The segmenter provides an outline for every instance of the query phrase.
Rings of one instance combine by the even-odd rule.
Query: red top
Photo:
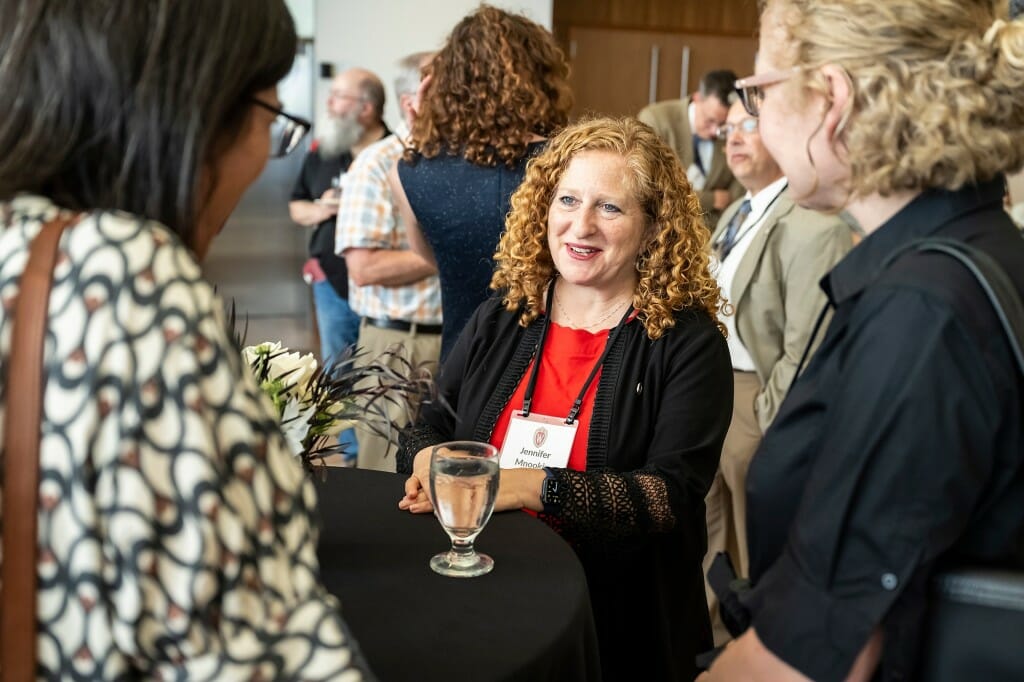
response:
[[[546,337],[530,413],[565,419],[591,371],[603,352],[609,335],[609,329],[594,333],[583,330],[569,328],[551,322]],[[588,433],[595,397],[601,374],[600,369],[586,392],[577,420],[578,426],[568,462],[568,470],[586,470]],[[513,411],[521,410],[533,363],[531,362],[508,403],[499,416],[490,440],[495,447],[502,447]]]

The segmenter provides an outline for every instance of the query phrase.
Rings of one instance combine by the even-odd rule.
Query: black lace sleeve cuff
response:
[[[616,541],[640,534],[670,531],[676,524],[676,516],[669,498],[668,486],[662,475],[648,471],[617,473],[611,470],[593,471],[578,471],[560,469],[552,471],[552,477],[557,478],[559,484],[560,514],[538,514],[541,518],[570,541],[582,544]]]
[[[448,440],[441,432],[431,426],[423,424],[409,426],[399,434],[399,446],[396,457],[396,469],[397,473],[411,474],[415,455],[423,448]]]

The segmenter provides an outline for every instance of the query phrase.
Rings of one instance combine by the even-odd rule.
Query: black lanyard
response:
[[[551,318],[555,283],[553,279],[549,286],[546,303],[546,314],[535,354],[535,358],[524,397],[522,412],[523,417],[529,416],[544,345]],[[630,304],[619,322],[609,335],[604,350],[590,373],[573,404],[565,421],[566,424],[573,424],[581,410],[583,400],[587,391],[607,357],[616,338],[634,310]]]

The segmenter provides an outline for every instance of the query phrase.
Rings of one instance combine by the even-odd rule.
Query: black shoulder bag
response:
[[[934,578],[926,633],[922,648],[922,679],[931,682],[955,682],[967,679],[992,680],[1024,680],[1024,648],[1021,644],[1021,635],[1024,631],[1024,570],[1018,571],[963,568],[939,573]],[[1024,375],[1024,304],[1005,272],[989,255],[963,242],[942,238],[917,240],[891,256],[886,265],[908,252],[940,252],[956,259],[972,273],[989,300],[1005,332],[1020,373]]]

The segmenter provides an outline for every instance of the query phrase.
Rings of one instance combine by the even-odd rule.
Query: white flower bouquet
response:
[[[398,431],[389,421],[384,407],[388,402],[401,405],[408,421],[414,420],[416,410],[421,403],[436,398],[436,389],[431,373],[422,367],[414,367],[396,351],[388,351],[366,364],[354,364],[359,354],[349,351],[329,367],[321,367],[313,355],[294,352],[275,341],[243,347],[241,355],[252,371],[260,387],[273,404],[289,447],[310,472],[323,463],[324,457],[343,451],[336,435],[358,422],[393,440]]]

